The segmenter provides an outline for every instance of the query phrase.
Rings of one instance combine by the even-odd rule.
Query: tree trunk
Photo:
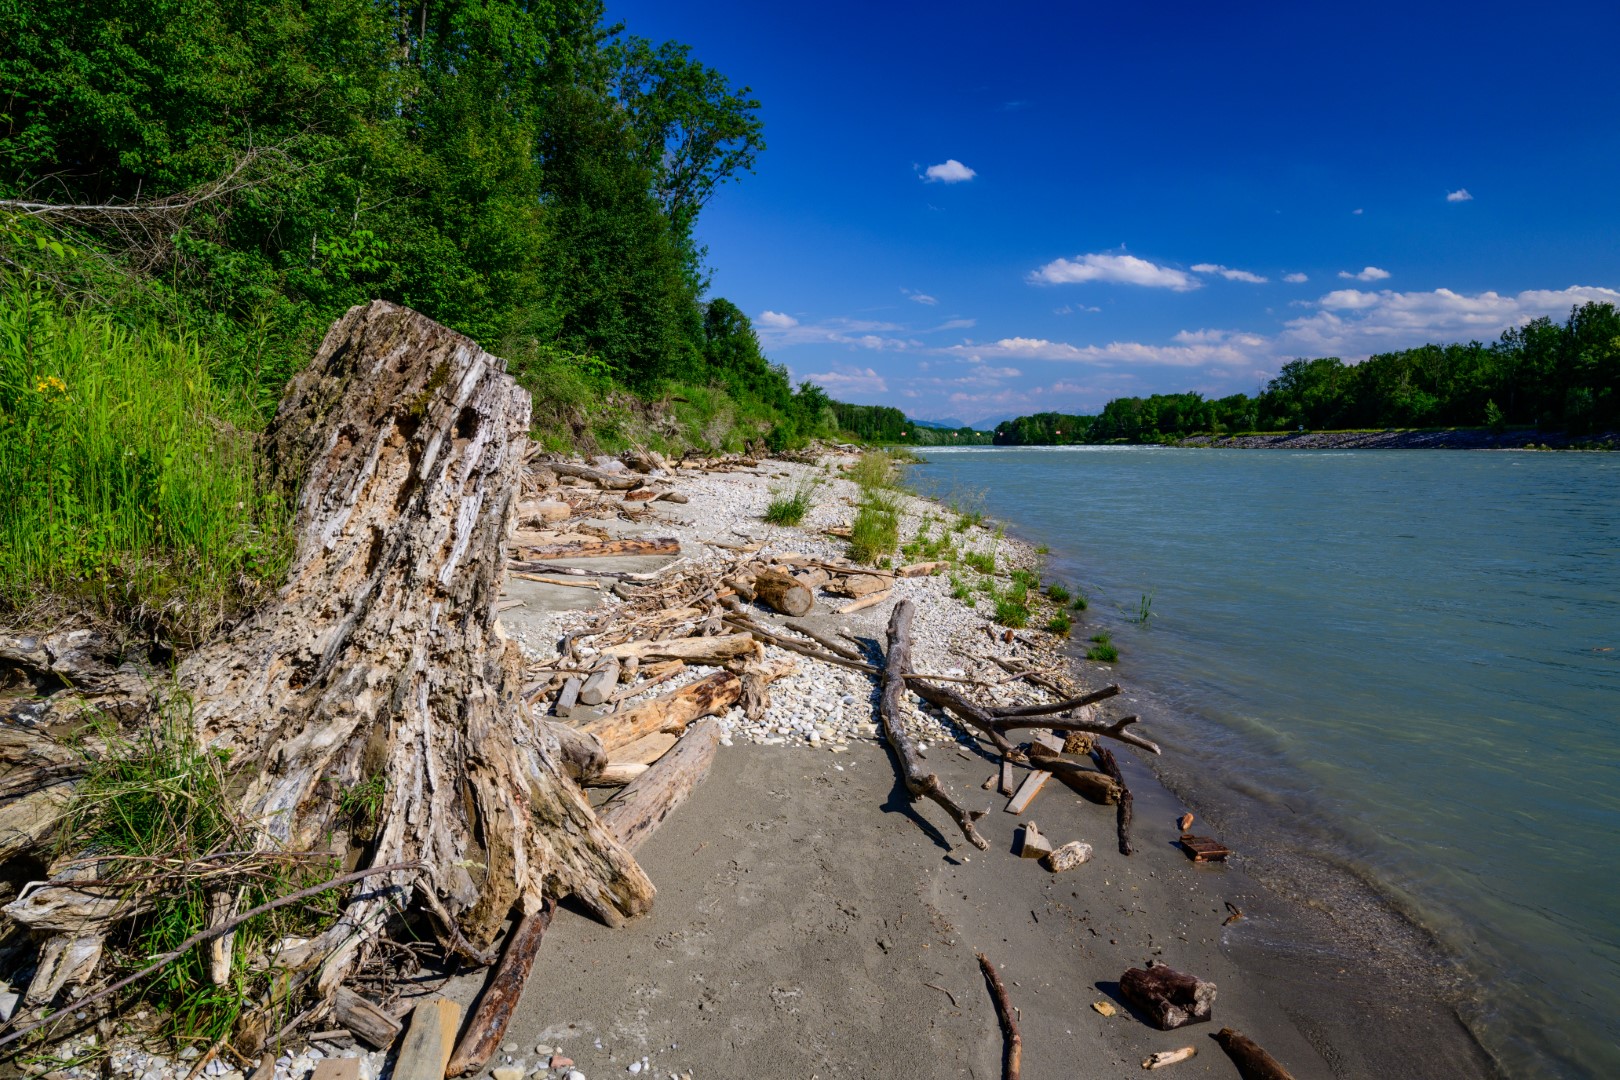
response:
[[[470,340],[407,309],[379,301],[352,309],[330,329],[311,367],[292,382],[265,437],[274,479],[283,491],[296,491],[296,548],[285,585],[275,601],[224,639],[183,662],[178,676],[195,698],[195,722],[205,745],[229,752],[245,819],[262,822],[265,844],[304,850],[349,842],[338,794],[379,778],[387,783],[374,840],[363,848],[362,866],[422,861],[425,873],[402,871],[358,885],[344,917],[303,955],[322,964],[321,990],[338,983],[392,910],[421,886],[477,947],[486,949],[514,904],[532,914],[545,896],[574,896],[610,924],[648,908],[656,890],[567,777],[555,733],[532,718],[522,700],[518,655],[502,633],[495,609],[520,485],[531,402],[496,359]]]

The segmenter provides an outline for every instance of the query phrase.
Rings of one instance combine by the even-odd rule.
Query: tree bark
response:
[[[942,807],[956,822],[968,840],[980,850],[987,849],[988,843],[976,830],[973,823],[984,815],[984,811],[966,811],[946,793],[936,773],[925,773],[914,742],[903,726],[903,704],[906,687],[905,673],[910,666],[910,632],[915,608],[909,599],[903,599],[893,608],[888,629],[888,644],[881,685],[880,717],[884,734],[897,759],[903,781],[914,801],[927,797]]]
[[[515,903],[536,912],[545,896],[574,896],[610,924],[648,908],[656,890],[632,858],[601,824],[565,770],[555,733],[534,721],[522,700],[518,652],[508,645],[496,615],[507,542],[520,492],[530,403],[499,361],[470,340],[407,309],[380,301],[352,309],[330,329],[311,367],[294,379],[265,437],[272,478],[284,492],[297,491],[294,552],[286,583],[274,601],[220,642],[187,658],[178,676],[194,697],[194,721],[205,745],[227,752],[242,787],[241,814],[262,826],[265,844],[305,850],[348,840],[338,794],[378,777],[387,781],[374,841],[363,848],[366,865],[422,862],[426,871],[397,871],[357,887],[343,918],[304,954],[323,963],[319,984],[323,992],[338,984],[391,911],[423,884],[471,942],[486,948]]]

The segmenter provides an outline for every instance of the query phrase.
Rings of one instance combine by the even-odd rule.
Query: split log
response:
[[[1216,985],[1162,964],[1151,964],[1147,969],[1128,969],[1120,978],[1120,990],[1125,999],[1145,1014],[1159,1030],[1169,1030],[1210,1019],[1216,995]]]
[[[663,641],[651,640],[635,641],[609,647],[603,650],[605,654],[622,658],[634,656],[643,661],[657,661],[680,660],[688,664],[716,666],[757,653],[757,646],[750,634],[733,634],[713,637],[696,637]]]
[[[825,588],[828,592],[853,599],[859,599],[875,593],[883,592],[891,587],[892,581],[891,577],[865,573],[849,573],[844,576],[831,579]]]
[[[679,555],[681,550],[679,541],[674,538],[665,537],[661,538],[632,538],[586,542],[578,542],[536,547],[525,547],[521,549],[527,559],[575,559],[617,557]]]
[[[798,665],[789,659],[771,663],[752,663],[744,666],[741,672],[742,684],[740,702],[746,716],[755,720],[762,718],[770,703],[769,687],[775,681],[796,673]]]
[[[895,572],[896,576],[904,578],[909,578],[934,575],[949,564],[943,561],[931,561],[905,565],[898,568]]]
[[[1119,801],[1121,788],[1113,779],[1104,773],[1089,769],[1077,762],[1067,759],[1039,743],[1035,743],[1030,746],[1029,759],[1032,765],[1055,776],[1083,797],[1104,804],[1113,804]]]
[[[1223,1028],[1212,1036],[1233,1062],[1243,1080],[1293,1080],[1293,1076],[1285,1067],[1251,1039],[1230,1028]]]
[[[1030,772],[1010,798],[1004,809],[1006,813],[1022,814],[1051,777],[1052,773],[1038,769]]]
[[[742,681],[730,671],[720,671],[672,692],[585,724],[581,730],[598,738],[609,753],[647,735],[659,732],[680,733],[694,720],[704,716],[724,712],[741,699]]]
[[[585,466],[564,462],[547,462],[545,466],[558,475],[573,477],[586,480],[606,490],[629,490],[637,487],[643,482],[636,477],[605,472]]]
[[[791,575],[766,568],[755,575],[753,589],[756,598],[782,614],[796,617],[808,614],[814,606],[814,598],[810,589]]]
[[[411,1012],[408,1032],[399,1052],[392,1074],[393,1080],[443,1080],[455,1043],[456,1033],[461,1020],[462,1010],[460,1004],[441,998],[420,1002]]]
[[[1115,781],[1119,787],[1119,794],[1117,808],[1117,831],[1118,849],[1123,856],[1130,856],[1133,852],[1129,838],[1133,809],[1133,797],[1124,779],[1114,754],[1105,747],[1094,747],[1092,752],[1103,772]]]
[[[987,849],[988,843],[972,825],[985,811],[966,811],[946,793],[936,773],[925,773],[914,742],[904,728],[903,704],[906,687],[905,673],[911,666],[911,626],[914,615],[914,604],[906,598],[896,605],[889,622],[886,655],[881,684],[880,719],[886,740],[896,756],[903,782],[914,801],[926,797],[940,805],[956,822],[968,840],[980,850]]]
[[[1018,854],[1022,859],[1040,859],[1052,853],[1054,848],[1050,841],[1041,834],[1033,820],[1024,823],[1020,831]]]
[[[598,787],[624,787],[650,769],[650,764],[631,762],[617,763],[610,763],[598,774],[586,782],[587,786]]]
[[[1004,1033],[1005,1044],[1003,1070],[1003,1080],[1019,1080],[1021,1069],[1021,1054],[1022,1040],[1015,1013],[1011,1005],[1005,985],[999,974],[984,953],[975,953],[982,972],[990,988],[1000,1023]]]
[[[272,483],[296,495],[294,556],[279,596],[226,636],[189,657],[178,670],[202,744],[228,754],[239,819],[260,823],[265,845],[305,851],[348,833],[338,794],[382,775],[389,780],[363,860],[371,866],[424,867],[391,871],[353,889],[344,917],[299,953],[306,968],[320,964],[319,990],[336,987],[392,914],[417,895],[452,922],[444,927],[447,945],[486,948],[515,904],[536,911],[544,896],[572,896],[611,924],[649,908],[655,889],[633,859],[603,827],[565,770],[555,735],[533,723],[523,702],[519,652],[503,636],[496,613],[507,541],[520,491],[530,409],[529,397],[477,343],[404,308],[380,301],[353,308],[331,328],[310,367],[295,377],[263,438]]]

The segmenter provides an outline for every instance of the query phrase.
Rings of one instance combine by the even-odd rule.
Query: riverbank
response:
[[[1450,429],[1400,429],[1377,431],[1308,432],[1221,436],[1201,435],[1179,440],[1175,446],[1232,449],[1353,449],[1612,450],[1620,448],[1620,432],[1612,431],[1579,436],[1535,430],[1513,430],[1496,433],[1484,428],[1454,428]]]
[[[1436,982],[1433,948],[1367,891],[1274,893],[1247,871],[1265,852],[1241,832],[1217,832],[1237,853],[1228,865],[1193,865],[1176,846],[1176,818],[1185,808],[1131,752],[1116,748],[1136,799],[1137,853],[1127,859],[1113,848],[1113,812],[1051,785],[1022,817],[1003,812],[1005,799],[980,789],[997,764],[970,735],[933,712],[914,715],[929,767],[970,807],[991,806],[980,826],[991,847],[978,853],[930,803],[911,805],[872,726],[873,684],[865,676],[812,663],[772,686],[772,707],[764,724],[727,716],[729,738],[708,779],[638,854],[661,891],[652,914],[616,931],[561,912],[508,1036],[513,1066],[531,1070],[558,1047],[588,1076],[622,1073],[644,1058],[657,1075],[997,1076],[1001,1041],[973,953],[982,950],[998,964],[1024,1020],[1025,1075],[1117,1076],[1155,1051],[1195,1044],[1200,1056],[1178,1068],[1188,1075],[1235,1076],[1208,1031],[1232,1025],[1264,1044],[1299,1076],[1490,1076],[1490,1065],[1456,1017],[1456,982]],[[762,470],[677,478],[687,505],[656,504],[652,531],[677,534],[689,559],[732,559],[739,545],[835,560],[845,545],[821,530],[849,522],[854,485],[831,478],[801,528],[766,526],[760,518],[771,495],[818,470],[768,461]],[[897,580],[894,593],[917,604],[917,668],[1001,684],[974,692],[1008,704],[1050,696],[1007,677],[997,659],[1072,664],[1056,636],[1028,629],[992,643],[987,614],[953,599],[948,576]],[[1120,973],[1153,960],[1196,973],[1220,986],[1214,1023],[1161,1034],[1133,1017],[1116,996]],[[1010,854],[1018,825],[1028,817],[1057,842],[1084,838],[1096,850],[1092,862],[1060,876]],[[593,611],[555,612],[529,601],[505,615],[513,635],[539,660]],[[1040,562],[1030,545],[976,525],[961,536],[964,549],[995,552],[1004,570]],[[825,621],[869,642],[881,642],[889,604]],[[951,519],[937,503],[905,498],[901,535],[910,538],[925,517]],[[1080,661],[1070,670],[1091,687],[1113,680],[1113,669]],[[1216,801],[1199,798],[1202,828],[1222,828]],[[1129,686],[1115,714],[1138,711],[1141,697]],[[1091,1003],[1108,1002],[1118,1013],[1106,1018]],[[818,594],[822,611],[843,602]],[[1196,747],[1183,765],[1196,773]],[[1228,902],[1245,914],[1230,923]]]

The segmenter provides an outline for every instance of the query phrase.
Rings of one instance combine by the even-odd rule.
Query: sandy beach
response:
[[[652,915],[613,930],[565,908],[554,922],[497,1064],[533,1071],[560,1052],[588,1077],[642,1072],[677,1077],[1000,1075],[1003,1040],[975,952],[995,962],[1022,1019],[1024,1076],[1124,1076],[1154,1052],[1195,1045],[1197,1057],[1173,1066],[1177,1075],[1238,1076],[1210,1035],[1224,1025],[1247,1033],[1300,1077],[1482,1077],[1493,1071],[1453,1010],[1454,982],[1433,980],[1439,960],[1424,954],[1425,939],[1371,892],[1321,874],[1296,880],[1292,893],[1264,887],[1246,871],[1245,836],[1222,835],[1237,854],[1225,864],[1193,864],[1178,847],[1176,818],[1187,809],[1129,749],[1114,746],[1136,801],[1136,853],[1127,859],[1114,848],[1114,808],[1088,803],[1054,781],[1021,816],[1003,812],[1006,799],[981,787],[998,765],[992,750],[932,710],[915,716],[929,766],[969,807],[990,809],[979,825],[991,846],[977,852],[932,803],[910,803],[885,746],[874,737],[871,679],[807,660],[796,676],[776,682],[766,724],[726,717],[730,735],[709,777],[638,853],[660,891]],[[830,480],[804,526],[780,529],[760,522],[766,501],[811,468],[767,461],[760,470],[676,478],[687,505],[662,504],[635,532],[679,535],[686,557],[732,558],[736,544],[836,558],[843,545],[820,530],[848,520],[852,484]],[[897,581],[895,592],[917,603],[917,667],[991,678],[992,654],[1053,659],[1058,639],[1034,628],[992,645],[985,616],[952,599],[945,576]],[[1135,1015],[1118,994],[1122,971],[1160,961],[1218,984],[1213,1022],[1161,1033]],[[596,598],[517,590],[527,601],[504,617],[527,651],[540,658],[589,612],[545,610]],[[1060,875],[1014,855],[1015,833],[1029,819],[1057,843],[1083,839],[1095,848],[1092,862]],[[997,539],[987,525],[964,536],[1012,565],[1036,565],[1039,556],[1012,537]],[[851,615],[820,617],[873,644],[882,641],[889,603]],[[1048,699],[1021,681],[986,692],[1005,702]],[[1091,688],[1112,680],[1109,667],[1074,660],[1074,675]],[[909,498],[903,538],[938,506]],[[1175,761],[1174,772],[1195,776],[1197,762]],[[1109,702],[1108,717],[1136,708]],[[1198,795],[1218,808],[1219,792]]]

